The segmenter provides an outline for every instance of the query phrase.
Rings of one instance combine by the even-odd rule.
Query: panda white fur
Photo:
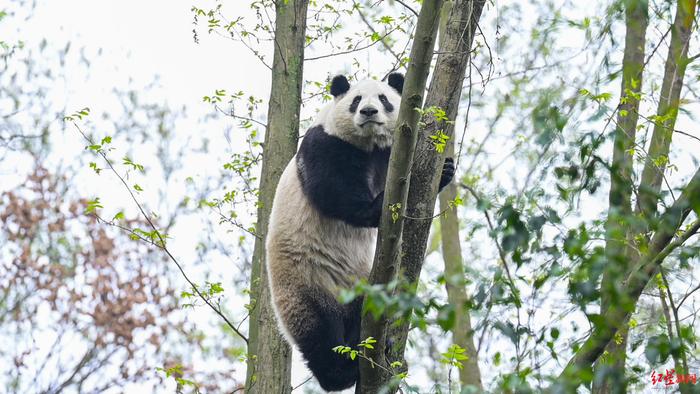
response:
[[[351,87],[345,76],[336,76],[330,85],[334,101],[321,111],[315,123],[306,133],[296,155],[290,162],[281,176],[275,195],[266,239],[267,263],[274,309],[280,326],[290,342],[297,345],[322,388],[329,391],[341,390],[352,386],[358,377],[358,364],[345,356],[334,353],[331,348],[340,345],[356,347],[359,337],[362,299],[357,299],[346,306],[336,300],[340,289],[352,287],[358,279],[367,278],[372,266],[378,226],[383,203],[384,189],[393,131],[397,118],[404,78],[400,73],[389,74],[387,83],[373,80],[364,80]],[[451,181],[454,171],[452,160],[448,159],[443,169],[440,189]]]

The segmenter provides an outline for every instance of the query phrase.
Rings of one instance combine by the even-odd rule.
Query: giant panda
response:
[[[384,190],[393,132],[397,119],[404,79],[403,74],[393,73],[388,76],[387,82],[364,80],[352,86],[344,76],[337,76],[331,81],[330,92],[335,99],[319,112],[317,119],[304,136],[297,153],[282,174],[275,193],[266,239],[266,258],[273,305],[280,328],[290,342],[298,347],[312,372],[324,390],[335,391],[351,387],[358,378],[358,363],[334,352],[332,348],[339,345],[356,347],[359,341],[362,299],[357,299],[348,305],[337,302],[338,290],[351,287],[360,279],[367,278],[372,266],[378,226],[383,205]],[[447,158],[440,181],[440,189],[449,183],[454,173],[453,161]]]

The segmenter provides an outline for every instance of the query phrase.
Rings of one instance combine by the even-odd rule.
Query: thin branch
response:
[[[310,381],[313,377],[313,375],[311,375],[301,383],[296,386],[293,387],[291,391],[293,391],[304,385]]]
[[[198,297],[204,301],[219,317],[223,319],[226,324],[248,344],[248,338],[241,333],[218,308],[213,305],[209,299],[202,294],[196,285],[185,272],[178,260],[172,254],[166,246],[166,243],[164,238],[142,206],[125,180],[113,165],[103,150],[97,152],[107,164],[112,173],[119,179],[128,192],[132,200],[138,208],[141,214],[155,234],[158,240],[157,244],[152,239],[149,243],[163,250],[178,269],[183,277],[191,287]],[[91,138],[87,136],[75,122],[72,122],[77,130],[90,145],[95,145]],[[143,237],[137,234],[141,240],[145,240]],[[127,229],[133,234],[133,230]],[[116,225],[124,229],[126,228]]]
[[[374,35],[379,33],[377,32],[361,10],[359,5],[357,2],[353,1],[354,8],[356,9],[361,19],[371,31]],[[381,41],[386,50],[392,54],[396,60],[400,62],[401,60],[400,55],[396,54],[389,43],[385,40],[386,36],[381,38],[380,42]]]
[[[484,214],[486,219],[490,234],[492,234],[492,238],[495,242],[501,261],[513,291],[515,291],[515,284],[513,280],[509,269],[507,263],[506,255],[499,242],[495,234],[495,228],[492,221],[490,216],[487,210],[484,210]],[[480,203],[483,199],[473,188],[463,183],[460,183],[460,186],[465,189]]]
[[[662,266],[660,268],[660,273],[664,286],[666,290],[668,301],[670,306],[670,310],[673,314],[673,321],[675,324],[677,340],[682,344],[683,338],[681,332],[681,330],[677,307],[675,305],[669,282],[668,281],[665,273]],[[684,348],[681,351],[681,361],[684,373],[688,373],[688,363],[686,354]],[[673,331],[670,329],[671,323],[671,318],[668,321],[669,331],[669,335]],[[682,387],[681,390],[682,392],[686,391],[686,387]],[[676,359],[677,365],[679,360]],[[660,288],[660,292],[664,291]],[[669,336],[670,339],[673,336]]]
[[[221,220],[226,222],[247,233],[261,240],[263,239],[262,235],[256,233],[247,228],[230,217],[227,216],[222,213],[220,208],[215,209],[214,207],[210,207],[210,209],[217,213],[220,216]]]
[[[47,393],[52,393],[56,394],[61,392],[65,388],[72,383],[75,377],[86,364],[92,359],[97,348],[95,343],[92,348],[86,352],[80,360],[73,369],[73,371],[70,376],[65,379],[59,386],[54,389],[47,390]]]
[[[310,61],[342,55],[348,54],[364,50],[369,48],[375,45],[379,42],[384,40],[385,38],[398,29],[398,27],[395,27],[382,36],[376,41],[374,41],[367,45],[359,48],[359,41],[354,48],[349,50],[313,57],[305,58],[304,61]]]
[[[232,106],[230,111],[228,112],[227,112],[222,109],[217,105],[215,105],[215,109],[217,110],[226,116],[229,116],[235,119],[237,119],[252,122],[257,124],[264,128],[267,128],[267,124],[249,117],[242,116],[238,115],[235,114],[233,106]]]
[[[699,290],[700,290],[700,284],[694,288],[684,295],[682,299],[679,302],[677,306],[678,309],[680,309],[684,302],[695,292]]]
[[[417,12],[411,7],[401,0],[395,0],[395,1],[403,6],[407,9],[417,17],[419,16],[418,12]]]
[[[677,129],[675,129],[674,132],[677,133],[681,134],[694,139],[700,142],[700,138],[698,137],[685,132]]]

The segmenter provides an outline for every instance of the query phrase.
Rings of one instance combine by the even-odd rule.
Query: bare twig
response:
[[[675,326],[677,339],[682,345],[683,338],[681,333],[680,320],[679,322],[678,310],[674,302],[673,295],[672,296],[670,285],[668,281],[665,273],[662,266],[659,271],[667,294],[668,301],[670,306],[670,310],[673,314],[673,321]],[[687,357],[685,351],[681,351],[680,357],[681,356],[680,360],[675,360],[682,363],[683,370],[686,374],[688,371],[688,364]],[[669,333],[672,334],[671,325],[671,320],[669,317],[668,321]],[[673,338],[670,334],[669,338]],[[659,292],[663,291],[661,288]]]
[[[395,0],[396,2],[400,4],[407,9],[417,17],[419,16],[418,12],[401,0]]]
[[[502,248],[495,234],[495,228],[491,219],[490,215],[487,210],[484,210],[485,219],[489,228],[489,233],[491,234],[498,251],[500,259],[509,282],[512,291],[514,296],[518,295],[515,283],[512,277],[508,266],[505,252]],[[460,186],[465,189],[479,202],[483,201],[483,198],[471,187],[461,182]]]
[[[685,294],[681,299],[678,304],[677,306],[678,310],[688,298],[695,292],[699,290],[700,290],[700,284]]]

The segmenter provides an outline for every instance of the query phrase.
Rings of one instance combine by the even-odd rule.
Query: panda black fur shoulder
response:
[[[275,195],[266,239],[267,263],[274,309],[281,328],[289,340],[298,347],[322,388],[328,391],[341,390],[352,386],[358,378],[358,362],[333,352],[332,348],[339,345],[357,346],[359,340],[362,299],[357,299],[346,306],[336,300],[340,289],[352,287],[358,279],[367,278],[372,267],[377,231],[381,213],[393,130],[397,119],[404,79],[403,74],[390,74],[387,83],[373,80],[364,80],[351,87],[345,76],[335,76],[329,89],[335,100],[322,110],[314,124],[306,133],[296,155],[290,162],[281,176]],[[447,159],[440,182],[440,189],[451,181],[454,170],[452,159]]]

